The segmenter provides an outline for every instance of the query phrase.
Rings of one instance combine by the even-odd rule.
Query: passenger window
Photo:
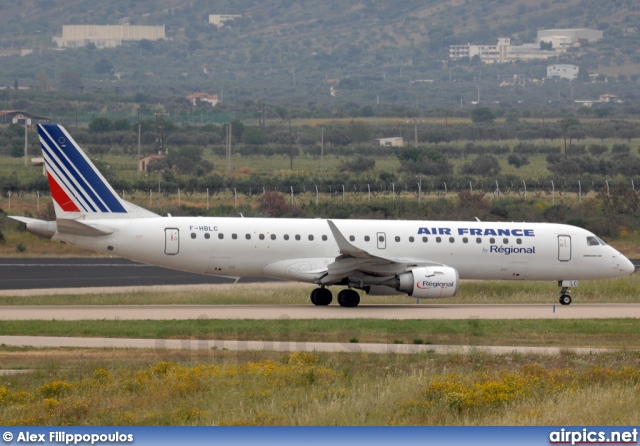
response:
[[[260,234],[259,237],[260,240],[264,240],[265,239],[265,235],[264,234]]]
[[[232,234],[232,239],[236,240],[237,238],[237,234],[233,233],[235,234]]]
[[[436,237],[436,241],[437,243],[441,243],[441,239],[442,241],[441,237]]]
[[[276,240],[276,236],[275,234],[271,234],[271,237],[270,235],[271,240]]]
[[[477,237],[476,240],[477,243],[480,244],[482,243],[482,239],[479,237]]]
[[[423,243],[427,243],[428,241],[428,237],[424,236],[422,238]]]
[[[412,235],[410,238],[409,236],[409,242],[412,243],[413,243],[415,239],[414,238]]]
[[[370,237],[369,236],[365,236],[364,239],[365,242],[369,242],[370,241]]]
[[[299,241],[300,239],[301,241],[301,236],[299,235],[295,235],[295,240]]]
[[[386,241],[385,240],[384,236],[379,236],[378,240],[382,243]]]
[[[285,241],[288,240],[289,240],[289,235],[287,234],[286,233],[283,237]]]
[[[192,239],[196,239],[196,234],[195,233],[191,233],[191,237]]]
[[[587,237],[587,242],[588,246],[599,246],[600,244],[596,238],[591,236]]]
[[[504,238],[503,241],[504,244],[508,244],[509,242],[508,238]]]
[[[400,240],[401,240],[399,236],[396,236],[395,239],[396,242],[400,242]]]
[[[494,238],[490,238],[490,244],[495,244],[495,239]]]
[[[462,243],[466,243],[464,244],[468,243],[468,239],[467,237],[463,237],[462,241],[464,242]]]
[[[516,242],[518,245],[522,244],[522,239],[518,238],[517,240],[516,238]]]
[[[223,233],[219,233],[218,236],[218,238],[222,240],[224,238],[224,234]]]
[[[314,240],[314,236],[313,235],[309,235],[308,237],[309,241],[313,241]]]
[[[251,234],[246,234],[246,236],[245,236],[247,240],[251,240]]]
[[[455,241],[454,237],[450,237],[449,240],[450,243],[454,243]]]
[[[206,239],[210,239],[210,235],[209,233],[205,233],[204,238]]]
[[[351,235],[350,234],[349,239],[351,242],[355,241],[355,236]]]
[[[325,235],[323,235],[322,238],[323,241],[327,241],[328,239],[329,238]]]

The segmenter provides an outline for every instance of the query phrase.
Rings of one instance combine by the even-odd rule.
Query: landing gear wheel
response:
[[[333,296],[330,290],[326,288],[316,288],[311,292],[310,299],[313,304],[319,306],[327,306],[332,302]]]
[[[350,289],[346,289],[339,292],[338,297],[338,302],[340,306],[347,307],[356,307],[360,302],[360,295],[354,290]]]
[[[560,304],[565,305],[570,305],[572,301],[572,300],[571,296],[567,294],[564,294],[560,296],[559,300]]]

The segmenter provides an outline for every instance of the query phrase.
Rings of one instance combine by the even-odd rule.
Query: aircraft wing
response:
[[[351,244],[332,220],[326,220],[339,248],[340,254],[335,261],[327,266],[327,273],[316,282],[320,284],[327,285],[339,282],[343,279],[349,277],[357,280],[371,282],[381,282],[393,276],[406,272],[409,266],[442,266],[444,264],[421,259],[386,257],[372,254]]]

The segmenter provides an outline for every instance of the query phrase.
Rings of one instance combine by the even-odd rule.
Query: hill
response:
[[[575,63],[589,73],[604,72],[620,86],[576,86],[575,97],[592,97],[605,92],[620,94],[633,104],[640,60],[640,4],[632,0],[591,1],[585,0],[526,1],[410,0],[364,0],[359,2],[272,0],[203,1],[179,2],[172,0],[123,2],[115,0],[92,2],[80,0],[10,0],[0,3],[0,49],[33,48],[34,53],[25,57],[11,56],[0,67],[0,85],[13,86],[15,82],[38,90],[130,95],[127,100],[152,104],[173,102],[175,107],[187,107],[183,97],[195,91],[213,92],[226,101],[228,110],[252,113],[258,100],[270,103],[268,113],[277,117],[276,106],[284,107],[294,114],[358,116],[366,106],[384,109],[386,115],[407,115],[407,110],[455,109],[476,99],[479,89],[486,100],[518,109],[522,103],[536,107],[567,105],[571,93],[566,83],[544,87],[537,91],[498,88],[497,78],[518,74],[537,80],[545,77],[547,60],[491,67],[470,63],[447,64],[448,45],[466,43],[493,44],[498,37],[510,37],[514,43],[533,42],[538,28],[590,27],[604,30],[605,39],[567,54],[554,61]],[[116,24],[165,25],[167,41],[132,43],[113,49],[82,48],[53,51],[52,36],[61,34],[63,24]],[[238,14],[243,16],[218,28],[207,23],[209,14]],[[328,78],[342,81],[337,85],[326,83]],[[415,80],[434,81],[418,85]],[[330,95],[332,85],[339,93]]]

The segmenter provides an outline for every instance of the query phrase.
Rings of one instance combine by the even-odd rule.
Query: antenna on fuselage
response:
[[[241,218],[244,218],[243,213],[238,213],[238,216],[239,214]]]
[[[475,218],[477,222],[481,222],[481,220],[477,217],[473,217]]]

